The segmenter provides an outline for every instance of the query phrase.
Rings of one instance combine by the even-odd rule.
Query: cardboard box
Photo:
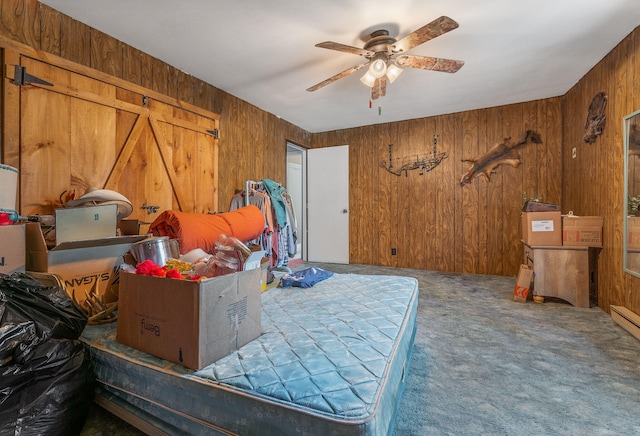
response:
[[[7,225],[5,226],[0,226],[0,240],[2,243],[0,246],[0,273],[9,274],[16,272],[24,272],[26,259],[25,238],[25,225]]]
[[[514,288],[514,293],[513,300],[520,302],[527,302],[528,297],[531,286],[533,279],[534,271],[528,265],[522,264],[520,268],[516,284]]]
[[[124,219],[119,221],[118,222],[118,228],[122,235],[138,235],[147,234],[151,222],[145,222],[135,219]]]
[[[64,283],[67,293],[81,303],[87,298],[85,293],[97,284],[96,294],[104,296],[106,302],[118,301],[119,270],[125,255],[134,243],[143,240],[146,236],[114,237],[92,240],[65,242],[48,249],[39,223],[26,223],[26,271],[43,272],[58,275]]]
[[[66,242],[85,240],[93,240],[117,236],[117,204],[106,204],[101,205],[62,209],[55,209],[55,229],[56,245]]]
[[[244,261],[243,270],[248,270],[260,268],[261,262],[264,257],[265,251],[261,250],[259,251],[255,251],[250,254],[248,258]]]
[[[602,238],[603,218],[596,216],[577,216],[570,214],[562,216],[562,242],[564,246],[579,246],[602,247]]]
[[[121,278],[117,328],[117,338],[118,342],[192,369],[200,369],[235,351],[242,346],[261,335],[261,313],[260,268],[197,281],[190,281],[149,276],[123,272]]]
[[[261,291],[265,291],[267,287],[269,267],[271,263],[269,258],[264,257],[261,259],[260,270],[261,268],[260,289]]]
[[[550,212],[523,212],[521,217],[522,227],[522,239],[527,245],[534,246],[562,246],[562,223],[560,210]]]
[[[640,217],[630,216],[627,219],[627,249],[640,249]]]

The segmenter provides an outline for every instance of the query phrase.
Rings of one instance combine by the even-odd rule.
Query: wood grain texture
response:
[[[41,4],[40,7],[41,41],[39,49],[53,54],[60,55],[61,51],[61,14],[56,10]]]
[[[21,94],[21,106],[24,112],[21,118],[21,141],[20,148],[21,162],[19,167],[20,173],[20,190],[21,208],[20,213],[24,215],[37,214],[53,214],[60,194],[69,189],[69,183],[71,179],[71,151],[69,146],[70,140],[70,97],[35,88]],[[44,126],[40,129],[32,129],[27,126]],[[60,108],[56,111],[49,111],[53,107]]]
[[[154,58],[153,58],[151,71],[152,73],[152,77],[151,84],[150,88],[162,94],[166,95],[170,95],[168,91],[174,87],[169,84],[171,77],[169,72],[171,68],[166,64]]]
[[[415,232],[409,224],[405,224],[406,240],[406,249],[410,250],[408,255],[399,263],[406,268],[410,265],[419,265],[422,269],[426,264],[428,246],[426,242],[428,229],[426,226],[422,226]],[[404,177],[404,182],[407,187],[404,197],[406,202],[409,215],[409,223],[418,219],[422,220],[426,213],[427,209],[427,204],[424,186],[415,185],[412,178]],[[427,135],[425,119],[414,119],[406,122],[407,138],[409,145],[409,155],[418,155],[423,152],[425,144],[433,143],[433,138]],[[421,176],[421,178],[428,178],[428,173]]]
[[[487,219],[490,224],[490,228],[487,236],[489,257],[488,271],[492,274],[501,275],[506,275],[510,273],[503,271],[503,257],[506,255],[503,252],[503,239],[505,222],[503,221],[502,176],[502,172],[493,175],[491,181],[481,180],[480,183],[486,183],[486,188],[487,198],[491,199],[488,208],[488,212]],[[505,108],[499,107],[490,109],[489,108],[487,136],[482,140],[481,150],[485,151],[490,149],[492,145],[503,138],[505,134],[502,121],[502,113]]]
[[[95,29],[91,29],[91,68],[116,77],[122,77],[123,63],[122,43],[116,39]]]
[[[226,211],[234,191],[242,187],[242,180],[267,177],[284,184],[286,172],[286,142],[290,140],[303,146],[310,144],[311,135],[298,127],[254,107],[214,87],[183,74],[179,80],[179,70],[95,30],[63,14],[50,10],[40,13],[41,6],[37,1],[3,0],[0,6],[0,36],[5,38],[3,45],[43,60],[47,59],[48,55],[27,48],[40,49],[40,19],[49,39],[59,34],[59,49],[55,49],[53,43],[47,43],[47,47],[69,62],[60,64],[74,71],[78,70],[77,65],[88,66],[94,65],[101,70],[93,75],[101,80],[111,80],[108,75],[128,80],[129,84],[115,82],[119,87],[118,96],[128,103],[136,102],[139,96],[146,95],[194,110],[198,108],[220,114],[219,143],[223,151],[219,155],[202,144],[202,134],[196,134],[196,148],[220,164],[218,174],[201,167],[198,171],[204,182],[198,186],[210,186],[209,181],[220,179],[223,185],[214,187],[212,193],[200,192],[195,194],[201,203],[196,208],[205,211]],[[10,126],[4,125],[3,161],[18,165],[21,153],[18,142],[19,134],[13,133]],[[143,168],[149,165],[147,157],[133,154],[131,166]],[[14,91],[10,86],[5,86],[5,99]],[[144,180],[132,180],[122,185],[141,184]],[[179,96],[188,96],[190,103],[177,100]],[[125,97],[124,87],[129,89],[130,97]],[[5,121],[10,119],[12,112],[6,112]],[[98,40],[105,47],[95,47]],[[118,119],[128,116],[119,112]],[[180,167],[173,155],[174,166]],[[120,138],[120,147],[124,142],[124,138]]]
[[[8,80],[4,80],[2,106],[9,109],[4,111],[2,130],[2,137],[0,140],[0,161],[15,168],[19,168],[20,162],[20,112],[15,109],[20,107],[20,88],[9,85]],[[3,50],[3,60],[6,65],[20,65],[20,57],[19,53],[13,50]],[[20,197],[17,200],[17,207],[20,208]]]
[[[461,272],[475,272],[479,271],[480,229],[478,225],[480,221],[479,192],[477,184],[473,184],[466,189],[460,189],[460,217],[462,228],[460,232],[461,237],[460,240],[462,255],[461,263],[458,267]],[[470,111],[463,114],[462,123],[462,152],[463,156],[475,156],[479,154],[478,148],[479,117],[478,111]]]
[[[86,66],[91,66],[91,31],[90,27],[65,15],[61,15],[60,22],[60,56],[70,61]],[[54,27],[56,23],[48,21],[47,26]]]
[[[218,127],[218,115],[188,109],[186,105],[177,106],[150,98],[143,107],[142,95],[130,90],[120,89],[113,83],[91,77],[92,70],[87,69],[82,75],[47,63],[25,57],[20,61],[31,73],[53,83],[52,87],[36,85],[21,87],[20,126],[42,126],[22,131],[20,170],[26,174],[21,179],[21,201],[30,207],[26,214],[51,213],[62,193],[74,190],[80,196],[89,188],[117,190],[130,200],[135,207],[131,219],[149,220],[153,219],[141,206],[145,204],[158,207],[157,214],[169,209],[189,211],[202,210],[206,212],[217,209],[217,167],[217,143],[208,131]],[[203,183],[198,183],[194,178],[204,173]],[[138,118],[122,116],[126,111]],[[194,161],[198,162],[197,168],[190,163]]]
[[[141,61],[143,53],[140,51],[128,45],[123,45],[123,61],[121,78],[129,82],[142,86],[142,69],[143,65]]]
[[[388,227],[389,231],[389,240],[393,247],[397,247],[397,255],[392,256],[388,245],[381,244],[379,248],[380,254],[386,256],[390,265],[400,267],[407,267],[407,265],[417,262],[413,254],[416,250],[417,246],[413,244],[412,237],[413,233],[408,222],[397,222],[394,227],[393,223]],[[412,206],[409,200],[413,189],[413,180],[403,175],[399,176],[394,176],[394,187],[390,190],[391,196],[390,211],[405,210],[408,217],[412,216]],[[385,138],[389,143],[396,142],[401,145],[400,149],[403,155],[408,156],[414,156],[412,145],[409,140],[410,134],[410,124],[407,120],[392,124],[385,134]],[[374,167],[378,173],[381,167]],[[378,161],[383,154],[382,152],[378,157]]]
[[[350,254],[352,263],[385,264],[428,269],[514,276],[520,252],[516,245],[520,229],[517,217],[522,194],[561,204],[564,211],[604,217],[604,245],[598,260],[598,303],[606,311],[610,304],[622,305],[640,313],[640,280],[622,272],[623,222],[623,116],[640,108],[640,37],[637,29],[601,61],[564,96],[470,112],[312,134],[259,109],[223,91],[182,74],[176,68],[126,46],[70,18],[43,7],[35,0],[3,0],[0,5],[0,36],[38,50],[42,49],[76,64],[96,66],[100,71],[138,84],[139,89],[117,84],[135,94],[159,95],[178,101],[182,96],[200,108],[219,114],[220,135],[217,176],[197,166],[191,153],[207,153],[197,133],[172,134],[167,143],[176,177],[198,185],[218,176],[218,211],[224,211],[236,190],[242,188],[244,180],[265,177],[284,183],[287,139],[303,146],[316,147],[348,144],[350,148]],[[70,155],[57,147],[60,141],[68,140],[68,132],[57,130],[49,118],[44,130],[46,141],[34,138],[31,131],[22,131],[23,148],[17,143],[18,134],[11,111],[4,111],[2,160],[10,164],[37,155],[38,164],[25,170],[29,173],[42,171],[54,180],[49,187],[23,185],[20,192],[40,192],[43,196],[65,188],[55,180],[71,178]],[[507,136],[519,136],[526,128],[540,131],[544,143],[521,150],[522,164],[517,168],[500,168],[489,182],[479,177],[463,188],[458,183],[464,167],[460,160],[482,153]],[[396,157],[431,151],[433,134],[439,134],[438,149],[450,153],[450,157],[431,173],[420,176],[414,172],[399,178],[379,167],[379,162],[388,158],[388,143],[393,143]],[[148,180],[134,170],[155,167],[161,155],[146,132],[142,140],[150,143],[131,154],[126,184],[149,184],[166,190],[168,179]],[[608,94],[607,123],[603,135],[592,144],[582,142],[587,111],[593,95],[602,90]],[[119,153],[133,124],[132,116],[118,109],[115,154]],[[22,103],[32,106],[51,99],[66,108],[68,96],[57,94],[40,100],[34,96]],[[193,189],[185,198],[194,198],[196,210],[209,211],[209,202]],[[7,106],[17,105],[16,91],[5,83],[3,98]],[[4,56],[10,62],[16,63],[16,46],[9,44]],[[179,147],[179,141],[196,141],[193,149]],[[389,252],[392,244],[399,250],[394,259]],[[134,96],[122,100],[134,105]],[[578,153],[574,160],[571,153],[574,146]],[[54,169],[51,160],[62,162]],[[106,46],[95,47],[97,39]],[[34,206],[22,205],[24,212]]]
[[[437,253],[433,248],[439,236],[436,227],[436,216],[440,213],[435,206],[437,197],[436,188],[439,182],[438,177],[439,171],[433,170],[430,174],[426,175],[414,189],[419,192],[423,199],[423,214],[418,216],[417,212],[413,217],[413,220],[421,220],[419,231],[424,230],[424,245],[420,249],[425,252],[425,262],[422,264],[424,269],[433,269],[437,263]],[[422,144],[417,144],[417,149],[428,149],[427,144],[432,144],[433,136],[439,133],[436,128],[436,120],[433,116],[432,118],[423,119],[425,140]],[[446,151],[441,133],[439,134],[437,142],[438,152]],[[450,155],[447,160],[454,159]]]
[[[351,262],[376,264],[447,271],[509,275],[517,275],[521,246],[520,211],[522,204],[522,192],[526,186],[544,187],[551,186],[551,197],[558,201],[557,193],[561,191],[560,162],[549,163],[548,148],[555,147],[550,156],[560,155],[561,138],[557,137],[548,143],[529,145],[522,150],[522,164],[516,168],[500,168],[490,182],[478,177],[462,188],[459,181],[466,168],[462,160],[485,152],[506,136],[519,137],[527,127],[542,132],[562,133],[554,125],[547,127],[547,105],[557,114],[561,109],[561,98],[544,100],[545,116],[539,120],[540,101],[400,122],[314,134],[312,146],[327,146],[349,143],[351,156],[350,195],[351,209]],[[421,176],[416,169],[405,176],[394,176],[379,165],[381,161],[389,162],[388,144],[393,143],[393,159],[433,152],[432,138],[438,133],[438,151],[447,151],[450,155],[436,169]],[[390,257],[390,249],[396,247],[398,255]]]
[[[502,166],[504,184],[503,185],[503,219],[505,223],[516,223],[520,221],[522,202],[524,164],[521,163],[518,167],[514,167],[507,165]],[[526,130],[524,128],[524,104],[515,105],[508,111],[503,112],[503,130],[506,136],[511,137],[515,142],[521,137]],[[522,232],[518,225],[506,225],[503,229],[503,247],[502,252],[511,253],[516,251],[521,248],[520,240]],[[515,271],[519,269],[520,262],[517,257],[508,256],[503,258],[503,271]],[[528,146],[536,147],[541,144],[528,144]],[[521,150],[518,150],[518,155],[521,156]]]
[[[397,257],[391,254],[391,248],[397,247],[397,235],[391,227],[391,217],[396,209],[396,205],[392,203],[392,199],[398,198],[391,193],[397,188],[397,176],[385,171],[380,173],[380,179],[376,186],[376,190],[375,195],[378,201],[378,206],[376,218],[376,223],[379,229],[376,240],[377,244],[377,253],[380,264],[387,266],[396,266],[395,261]],[[384,161],[388,166],[389,160],[389,149],[393,150],[391,138],[395,136],[397,125],[395,125],[387,131],[383,131],[377,144],[373,144],[373,148],[375,156],[385,156],[376,164],[379,165]]]
[[[40,49],[41,36],[40,5],[36,0],[5,0],[0,2],[0,34],[6,35],[13,40],[18,42],[35,48]]]
[[[194,100],[195,91],[194,87],[195,83],[194,78],[188,74],[182,71],[176,71],[177,85],[177,97],[179,100],[187,102],[193,104],[195,99]]]
[[[640,108],[637,91],[640,69],[637,58],[640,51],[639,32],[637,28],[604,58],[564,96],[563,127],[562,143],[565,158],[562,171],[564,175],[563,207],[583,215],[598,215],[604,217],[603,240],[604,246],[598,257],[598,305],[607,312],[610,305],[622,305],[635,312],[640,313],[640,280],[623,272],[622,265],[623,239],[624,171],[624,156],[623,117]],[[592,144],[583,143],[587,111],[592,99],[600,91],[607,93],[608,101],[605,112],[607,119],[603,134]],[[570,158],[573,147],[577,152],[576,159]]]

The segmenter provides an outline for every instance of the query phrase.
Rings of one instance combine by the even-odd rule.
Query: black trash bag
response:
[[[0,327],[9,324],[17,324],[26,321],[32,321],[36,324],[37,333],[41,340],[45,340],[50,337],[56,338],[77,339],[81,334],[87,323],[87,315],[75,305],[64,289],[59,286],[45,286],[32,277],[22,273],[15,273],[11,275],[0,274]]]
[[[30,346],[35,342],[37,337],[35,323],[31,321],[27,321],[19,324],[8,323],[0,326],[0,368],[15,360],[22,360],[21,356],[23,351],[29,351],[34,347]]]
[[[0,436],[11,435],[79,435],[88,416],[93,398],[94,379],[93,367],[86,348],[80,340],[58,339],[50,339],[36,347],[25,364],[14,364],[0,368]]]
[[[0,273],[0,435],[68,435],[79,434],[88,415],[93,393],[93,369],[86,347],[78,339],[87,322],[87,317],[72,301],[60,286],[46,287],[26,274],[16,273],[9,276]]]

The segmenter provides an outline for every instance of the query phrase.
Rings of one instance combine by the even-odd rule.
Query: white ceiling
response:
[[[39,0],[51,7],[312,133],[450,113],[563,95],[584,75],[640,23],[640,0],[234,0]],[[459,28],[410,50],[410,54],[463,60],[466,64],[455,74],[413,69],[407,69],[394,83],[387,86],[387,95],[369,108],[369,89],[359,81],[364,69],[313,92],[306,89],[350,67],[367,62],[361,56],[315,47],[318,42],[331,41],[358,47],[364,44],[361,38],[376,29],[384,28],[399,39],[442,15],[450,17],[459,23]]]

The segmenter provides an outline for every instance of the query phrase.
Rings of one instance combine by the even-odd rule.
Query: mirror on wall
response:
[[[635,276],[640,278],[640,110],[625,116],[623,122],[625,154],[625,195],[624,232],[625,236],[624,241],[624,271]]]

